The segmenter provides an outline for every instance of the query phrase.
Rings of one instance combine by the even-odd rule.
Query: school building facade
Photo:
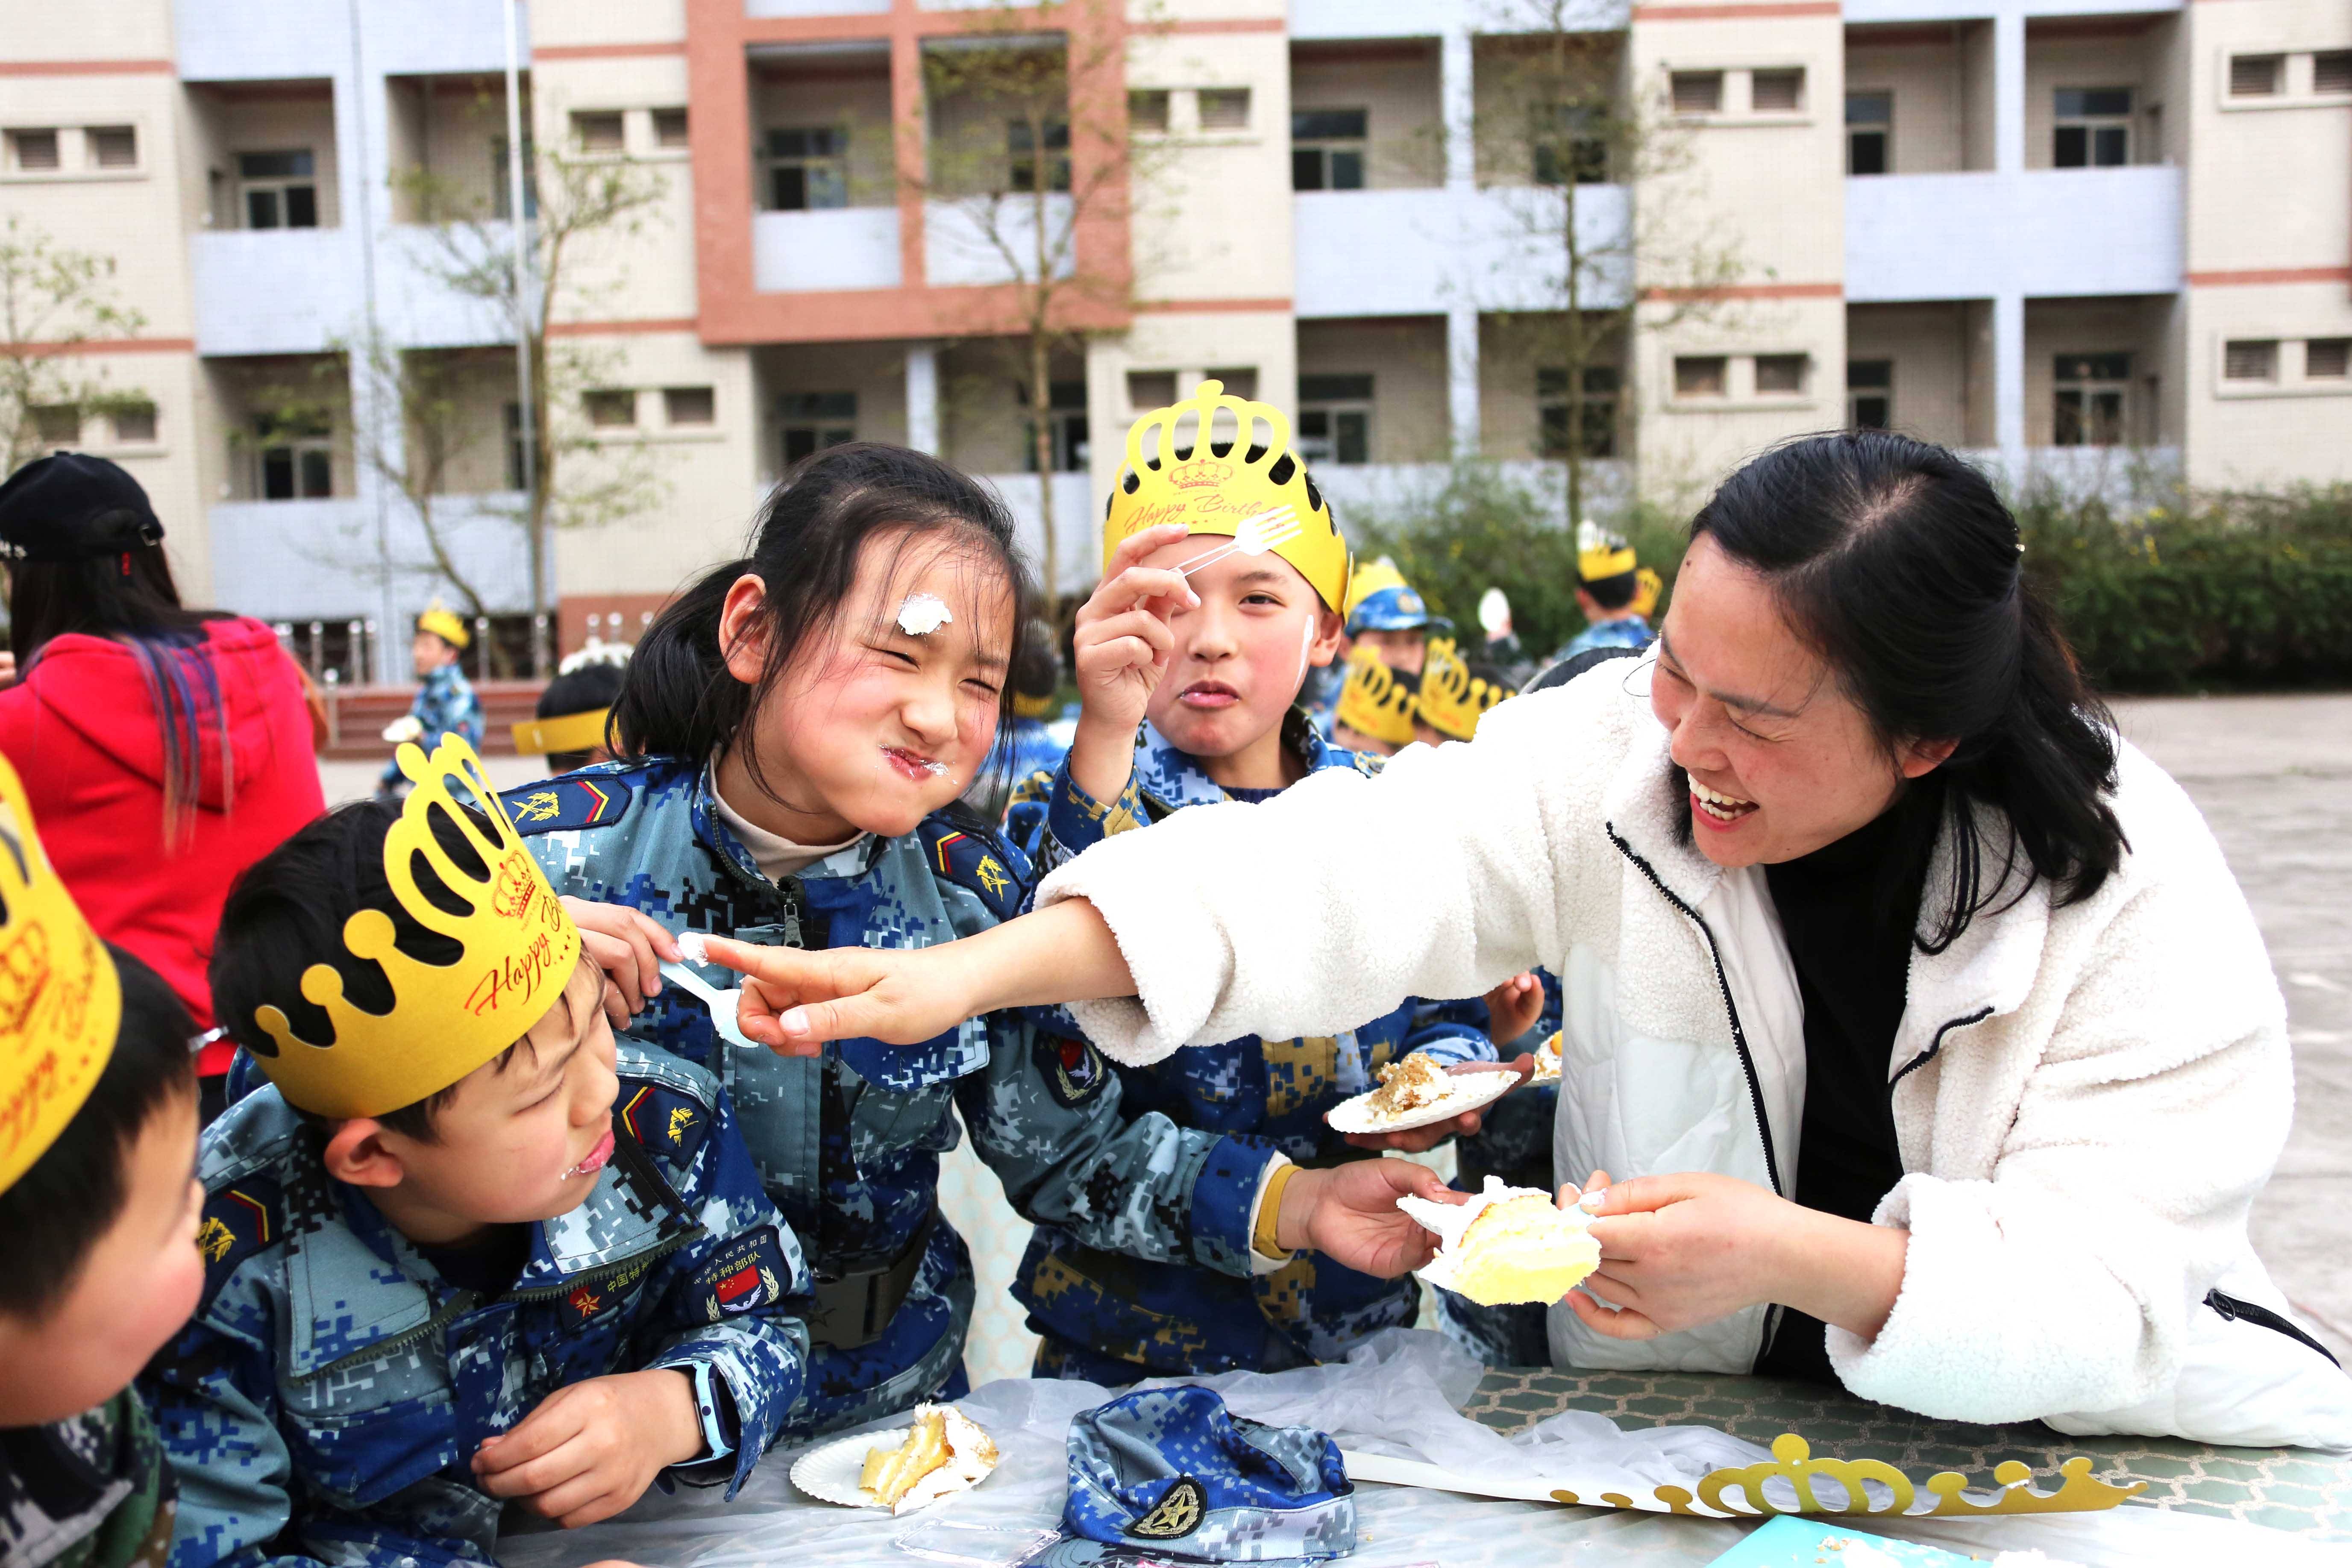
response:
[[[761,494],[799,455],[850,437],[910,443],[993,481],[1036,536],[1049,487],[1064,586],[1092,579],[1096,525],[1130,417],[1207,374],[1287,408],[1339,508],[1406,504],[1459,454],[1538,465],[1572,439],[1591,458],[1599,493],[1689,498],[1739,458],[1782,436],[1852,423],[1891,426],[2078,487],[2179,475],[2197,486],[2269,486],[2352,478],[2352,16],[2338,0],[1176,0],[1010,10],[984,0],[567,0],[520,15],[528,137],[653,170],[662,193],[625,231],[593,237],[550,340],[593,353],[601,379],[558,413],[602,445],[650,448],[659,504],[557,537],[546,572],[565,648],[593,629],[624,635],[695,569],[734,552]],[[80,420],[51,410],[42,437],[122,460],[153,492],[190,596],[284,621],[346,680],[398,676],[404,623],[437,590],[427,541],[382,459],[410,430],[357,342],[434,357],[471,434],[439,475],[436,532],[495,607],[528,606],[530,562],[517,526],[513,330],[502,310],[453,290],[430,188],[505,219],[507,12],[499,0],[0,0],[0,212],[113,263],[112,289],[142,323],[71,351],[131,403]],[[1514,64],[1562,34],[1654,132],[1641,156],[1531,154]],[[1066,60],[1070,120],[1035,143],[952,68],[976,32]],[[1631,307],[1634,327],[1572,380],[1546,360],[1544,320],[1561,309],[1557,231],[1568,213],[1598,266],[1583,303]],[[1021,280],[1044,268],[1071,279],[1055,310],[1088,335],[1050,365],[1051,471],[1031,472]],[[1036,250],[1008,247],[990,200],[946,177],[944,139],[984,146],[995,124]]]

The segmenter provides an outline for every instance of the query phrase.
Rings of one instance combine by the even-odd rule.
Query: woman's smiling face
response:
[[[1727,868],[1788,862],[1828,845],[1871,822],[1890,805],[1902,781],[1929,773],[1952,749],[1945,742],[1904,742],[1892,756],[1823,659],[1791,627],[1769,583],[1702,535],[1685,555],[1659,639],[1650,696],[1654,712],[1670,734],[1672,759],[1687,776],[1694,837],[1709,860]]]

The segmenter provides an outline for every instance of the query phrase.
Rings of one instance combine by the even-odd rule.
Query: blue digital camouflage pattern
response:
[[[1012,1288],[1043,1338],[1036,1373],[1117,1384],[1157,1374],[1280,1369],[1342,1357],[1353,1344],[1385,1327],[1411,1325],[1418,1308],[1414,1279],[1381,1280],[1311,1254],[1299,1254],[1278,1270],[1247,1279],[1195,1268],[1107,1257],[1063,1229],[1041,1226],[1033,1237]],[[1184,1049],[1149,1068],[1114,1067],[1125,1116],[1160,1115],[1315,1165],[1363,1156],[1327,1126],[1323,1114],[1341,1100],[1375,1086],[1380,1067],[1416,1050],[1447,1063],[1494,1058],[1480,1024],[1410,998],[1389,1015],[1337,1036],[1268,1041],[1254,1037]],[[1052,775],[1034,775],[1018,787],[1007,822],[1042,872],[1057,867],[1107,836],[1144,826],[1184,807],[1226,802],[1229,796],[1188,756],[1147,724],[1139,728],[1129,784],[1108,808],[1077,788],[1066,761]],[[1378,771],[1381,761],[1328,746],[1296,709],[1285,721],[1284,741],[1307,770]]]
[[[1591,624],[1557,653],[1549,662],[1555,664],[1581,653],[1603,647],[1627,647],[1637,651],[1646,648],[1657,635],[1642,616],[1633,615],[1622,618]]]
[[[419,721],[423,732],[418,743],[429,753],[446,732],[461,735],[478,752],[484,739],[485,724],[481,703],[455,660],[424,676],[408,712]],[[388,788],[402,786],[406,782],[395,761],[387,763],[379,779],[382,785]]]
[[[912,1048],[862,1038],[828,1043],[820,1058],[796,1058],[725,1046],[704,1008],[677,987],[664,987],[632,1029],[717,1072],[732,1098],[763,1181],[823,1272],[871,1268],[900,1257],[935,1215],[939,1158],[959,1140],[958,1114],[1024,1218],[1066,1226],[1090,1247],[1238,1276],[1249,1272],[1249,1214],[1268,1158],[1263,1147],[1122,1111],[1119,1085],[1090,1045],[1048,1027],[1055,1015],[990,1014]],[[908,836],[865,839],[776,883],[717,817],[706,765],[662,757],[568,774],[628,789],[628,809],[602,827],[540,832],[518,813],[518,826],[560,893],[635,906],[667,927],[784,945],[916,948],[974,934],[1017,912],[1030,890],[1027,862],[963,807],[936,813]],[[913,1285],[880,1338],[855,1350],[819,1343],[812,1353],[807,1394],[787,1426],[797,1436],[865,1422],[937,1395],[959,1372],[975,1289],[966,1245],[943,1219],[932,1225]],[[738,984],[733,973],[712,966],[700,972],[718,987]],[[507,794],[509,806],[544,784]]]
[[[1233,1415],[1216,1392],[1195,1385],[1136,1392],[1072,1418],[1068,1440],[1069,1489],[1064,1514],[1065,1530],[1095,1542],[1161,1548],[1189,1557],[1232,1563],[1337,1556],[1354,1551],[1357,1542],[1354,1493],[1336,1443],[1325,1433],[1304,1427],[1277,1427]]]
[[[1006,727],[1005,753],[1008,759],[1004,777],[1020,782],[1039,771],[1050,772],[1058,765],[1069,748],[1066,742],[1057,739],[1052,728],[1045,720],[1015,717]]]
[[[1558,1080],[1515,1089],[1483,1112],[1480,1131],[1457,1140],[1456,1190],[1480,1191],[1488,1173],[1512,1185],[1556,1191],[1552,1143],[1559,1089]],[[1516,1367],[1548,1364],[1549,1356],[1545,1327],[1546,1307],[1537,1302],[1486,1306],[1442,1288],[1435,1288],[1440,1328],[1488,1365]],[[1563,994],[1557,976],[1540,967],[1534,972],[1544,988],[1545,1003],[1537,1021],[1517,1039],[1496,1048],[1502,1060],[1531,1053],[1560,1029]],[[1444,1005],[1456,1018],[1486,1020],[1482,998]]]
[[[197,1239],[208,1268],[198,1314],[142,1375],[180,1491],[174,1568],[308,1563],[491,1561],[501,1502],[475,1487],[468,1462],[483,1438],[509,1429],[561,1386],[617,1373],[708,1365],[731,1405],[733,1453],[667,1471],[690,1482],[740,1487],[802,1393],[808,1341],[789,1300],[808,1288],[798,1243],[764,1196],[726,1100],[708,1074],[664,1053],[620,1043],[614,1155],[580,1208],[530,1227],[528,1260],[512,1288],[491,1300],[452,1284],[357,1190],[325,1174],[316,1136],[269,1087],[241,1099],[205,1132],[197,1171],[208,1194]]]
[[[0,1429],[0,1563],[9,1568],[165,1568],[173,1541],[174,1495],[152,1422],[134,1391],[125,1389],[100,1406],[46,1426]]]

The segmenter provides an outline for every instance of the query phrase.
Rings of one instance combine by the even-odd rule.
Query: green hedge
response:
[[[2352,485],[2271,495],[2225,495],[2135,511],[2039,490],[2015,500],[2029,572],[2055,607],[2086,671],[2100,690],[2130,693],[2352,685]],[[1364,560],[1385,553],[1465,637],[1475,637],[1475,604],[1489,584],[1505,588],[1527,654],[1541,658],[1584,626],[1574,602],[1575,550],[1572,533],[1559,524],[1559,500],[1486,464],[1457,465],[1441,489],[1386,514],[1357,512],[1346,520]],[[1642,561],[1672,581],[1685,542],[1685,520],[1639,508],[1610,520],[1635,543]]]

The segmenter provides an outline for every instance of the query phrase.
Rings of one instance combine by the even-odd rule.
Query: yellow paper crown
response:
[[[110,956],[68,892],[39,842],[24,785],[5,757],[0,757],[0,1191],[5,1191],[48,1149],[87,1100],[113,1052],[121,1013],[121,980]]]
[[[1290,447],[1290,425],[1281,411],[1270,405],[1226,395],[1221,381],[1201,382],[1192,399],[1146,414],[1132,425],[1127,438],[1127,461],[1107,507],[1103,554],[1105,571],[1118,545],[1132,535],[1160,524],[1181,523],[1196,534],[1234,536],[1241,521],[1286,504],[1295,509],[1300,531],[1273,552],[1297,568],[1329,609],[1340,611],[1347,600],[1351,559],[1328,504]],[[1215,416],[1221,410],[1233,416],[1236,426],[1230,437],[1215,430]],[[1180,438],[1177,426],[1189,415],[1197,424]]]
[[[460,736],[446,735],[429,758],[414,743],[399,747],[398,765],[415,785],[383,843],[384,874],[403,910],[421,925],[462,945],[460,959],[446,966],[414,960],[397,951],[394,921],[383,910],[361,909],[345,922],[342,940],[352,955],[382,965],[394,998],[389,1014],[371,1014],[345,1000],[343,978],[331,964],[314,963],[301,976],[302,995],[328,1014],[331,1038],[323,1046],[298,1038],[284,1011],[269,1004],[256,1009],[255,1021],[277,1048],[255,1053],[289,1103],[322,1117],[380,1116],[445,1089],[517,1042],[555,1004],[574,971],[581,951],[580,934],[503,810],[476,752]],[[472,876],[458,866],[433,831],[436,813],[456,827],[488,871]],[[418,886],[414,862],[419,855],[466,910],[455,915],[436,905]],[[463,810],[451,784],[464,784],[476,817]]]
[[[1335,723],[1382,742],[1402,746],[1414,741],[1415,692],[1413,687],[1392,673],[1370,648],[1360,648],[1350,654],[1349,672],[1334,712]]]
[[[1472,675],[1452,639],[1433,639],[1428,645],[1426,660],[1416,698],[1418,717],[1448,739],[1465,741],[1472,739],[1485,712],[1515,693],[1515,689]]]
[[[469,645],[470,634],[463,621],[436,597],[418,617],[416,624],[419,630],[435,634],[461,650]]]
[[[609,707],[588,711],[521,721],[511,725],[513,742],[518,754],[547,756],[555,753],[593,751],[605,746]]]
[[[1579,572],[1580,580],[1591,583],[1635,572],[1638,563],[1636,552],[1622,536],[1603,528],[1588,519],[1580,522],[1578,529]]]

